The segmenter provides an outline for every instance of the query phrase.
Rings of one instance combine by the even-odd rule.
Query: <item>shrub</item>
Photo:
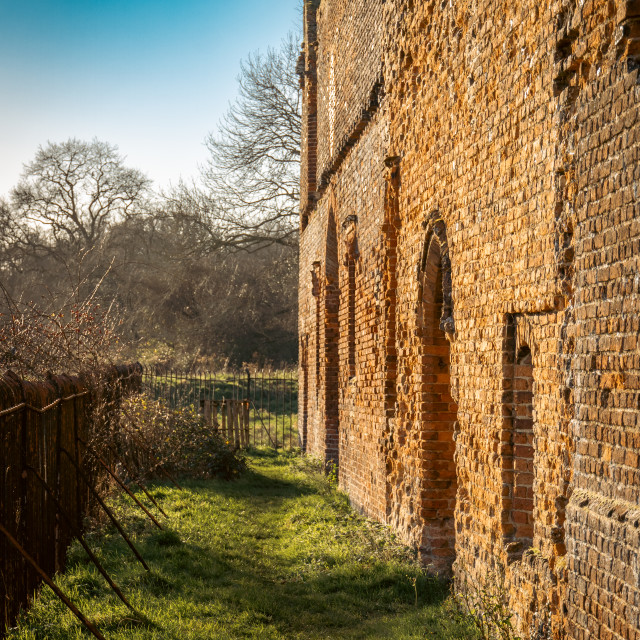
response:
[[[142,475],[152,472],[159,463],[177,473],[199,477],[220,477],[228,480],[236,478],[247,468],[246,459],[243,453],[204,422],[193,406],[175,409],[168,406],[161,400],[154,400],[142,394],[128,398],[123,404],[122,417],[123,422],[121,450]],[[151,454],[140,448],[140,440],[149,447]]]

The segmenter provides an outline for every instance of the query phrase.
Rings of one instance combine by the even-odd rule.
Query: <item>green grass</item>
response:
[[[237,482],[185,480],[183,492],[172,486],[156,484],[152,491],[169,515],[165,532],[160,532],[120,497],[111,502],[152,570],[146,572],[111,528],[88,536],[90,543],[140,615],[133,615],[111,591],[77,545],[70,550],[67,573],[57,577],[57,583],[110,640],[123,639],[202,640],[234,638],[292,639],[297,638],[473,638],[471,627],[446,604],[447,588],[443,582],[427,576],[418,566],[412,552],[398,543],[386,528],[354,514],[345,498],[307,461],[288,454],[256,452],[250,456],[251,470]],[[88,638],[89,634],[46,587],[17,627],[8,633],[8,638],[35,639]]]

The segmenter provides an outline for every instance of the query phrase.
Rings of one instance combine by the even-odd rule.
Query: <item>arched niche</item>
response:
[[[424,298],[424,285],[429,282],[425,278],[425,273],[429,268],[433,269],[434,256],[437,256],[438,264],[441,274],[442,299],[441,304],[441,314],[439,320],[439,327],[451,340],[455,333],[454,310],[452,291],[451,262],[449,255],[449,247],[446,226],[438,211],[434,211],[422,225],[426,230],[426,238],[419,268],[420,288],[420,302]]]
[[[418,402],[420,422],[419,440],[421,444],[418,454],[421,478],[422,548],[423,558],[443,572],[448,572],[455,558],[455,517],[457,486],[457,472],[455,460],[455,441],[454,437],[457,415],[457,406],[452,396],[450,368],[450,341],[454,334],[453,303],[451,288],[451,270],[445,224],[436,212],[428,221],[423,251],[418,271],[419,283],[418,327],[419,343],[420,381]]]
[[[325,245],[324,312],[324,350],[325,384],[324,394],[325,400],[324,414],[325,420],[325,449],[327,462],[339,463],[339,408],[338,404],[339,392],[339,343],[340,339],[339,314],[340,299],[339,278],[338,235],[336,222],[332,206],[329,211],[327,224]]]

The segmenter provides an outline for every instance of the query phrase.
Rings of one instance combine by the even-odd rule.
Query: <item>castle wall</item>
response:
[[[640,11],[635,2],[500,2],[415,3],[411,0],[322,0],[316,4],[318,59],[316,193],[301,240],[300,327],[307,354],[318,348],[308,379],[308,451],[339,463],[339,480],[357,509],[394,527],[435,571],[453,571],[460,585],[503,579],[517,628],[530,637],[638,638],[639,632],[639,451],[640,215],[638,209],[638,75],[635,38]]]

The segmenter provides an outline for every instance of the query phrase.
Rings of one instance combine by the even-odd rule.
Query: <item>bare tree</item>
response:
[[[216,228],[219,239],[229,246],[252,248],[274,243],[294,245],[297,241],[299,194],[299,175],[301,120],[301,101],[296,66],[299,49],[296,37],[291,32],[278,49],[269,48],[265,54],[253,53],[241,65],[238,97],[221,121],[216,132],[208,137],[206,143],[211,155],[203,173],[205,195],[198,198],[210,201],[208,207],[200,207],[201,214],[208,216],[208,224]]]
[[[170,234],[173,240],[173,255],[178,259],[184,258],[191,259],[200,256],[207,256],[226,248],[235,248],[243,244],[237,229],[230,225],[223,229],[220,223],[225,217],[215,196],[196,185],[187,185],[182,181],[168,193],[164,193],[156,205],[152,215],[156,227],[161,233]]]
[[[239,96],[207,143],[211,155],[198,186],[181,185],[151,203],[146,199],[148,182],[141,173],[125,168],[116,148],[104,143],[72,140],[43,147],[25,170],[8,206],[0,206],[0,223],[6,216],[9,238],[3,262],[17,254],[19,270],[6,267],[0,278],[16,301],[46,300],[45,310],[63,308],[71,289],[79,299],[91,298],[108,309],[113,301],[122,312],[119,330],[133,348],[169,352],[186,363],[198,358],[234,362],[296,360],[296,298],[300,113],[298,80],[295,69],[299,46],[291,35],[279,49],[251,55],[241,66]],[[27,304],[27,314],[36,315]]]
[[[26,164],[20,182],[11,192],[13,215],[12,231],[15,243],[28,248],[55,251],[69,249],[74,252],[83,252],[97,245],[113,223],[129,217],[144,200],[150,181],[138,170],[125,167],[116,147],[95,139],[91,142],[70,139],[62,143],[51,143],[39,148],[33,161]]]
[[[4,199],[0,199],[0,268],[8,262],[13,244],[13,238],[11,232],[11,227],[13,222],[13,218],[10,205]]]

